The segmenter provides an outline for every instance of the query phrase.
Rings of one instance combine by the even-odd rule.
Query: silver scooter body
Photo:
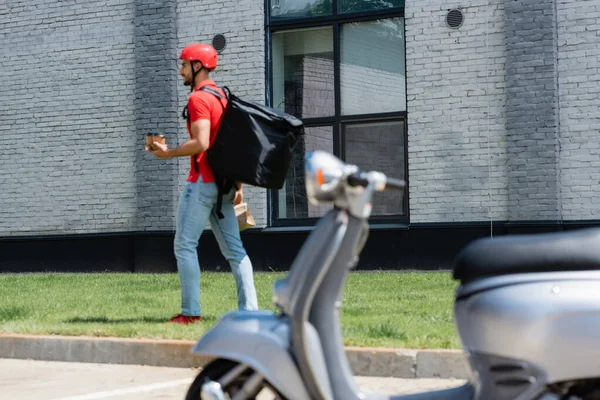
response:
[[[193,348],[191,352],[209,356],[236,361],[249,366],[261,374],[288,399],[300,400],[309,398],[302,380],[291,354],[290,345],[289,323],[286,317],[278,316],[270,312],[246,312],[240,311],[226,314],[222,316],[217,325],[207,332]]]
[[[531,235],[520,235],[478,240],[466,247],[458,257],[454,274],[462,283],[457,292],[455,307],[456,324],[481,398],[486,398],[485,393],[494,393],[493,399],[535,399],[548,392],[551,385],[555,393],[579,386],[600,386],[600,270],[600,229],[588,229],[579,231]]]
[[[301,345],[312,355],[305,361],[304,370],[314,382],[313,390],[326,398],[333,398],[330,384],[325,367],[320,340],[316,330],[306,318],[294,318],[293,315],[302,314],[301,308],[305,305],[323,275],[322,266],[330,264],[333,256],[338,252],[345,229],[344,224],[335,223],[333,213],[320,220],[314,231],[303,245],[291,268],[288,277],[275,283],[274,292],[275,301],[283,311],[280,315],[269,312],[232,312],[224,315],[212,329],[203,336],[193,349],[194,353],[232,360],[248,365],[255,371],[263,375],[265,379],[289,400],[303,400],[312,398],[308,391],[296,358],[293,337],[295,328],[297,347]]]
[[[307,155],[306,169],[307,193],[312,202],[333,202],[337,207],[323,217],[302,247],[287,276],[274,284],[274,301],[281,311],[279,315],[263,312],[236,312],[225,315],[194,347],[193,352],[239,362],[250,367],[287,399],[384,400],[559,400],[562,395],[580,387],[584,390],[600,376],[600,358],[596,358],[594,343],[600,343],[600,273],[592,270],[600,268],[600,230],[577,232],[477,241],[465,249],[457,259],[455,278],[461,280],[455,307],[456,322],[471,371],[471,378],[467,384],[458,388],[412,395],[391,397],[367,392],[356,385],[344,352],[339,313],[341,298],[349,270],[354,266],[367,238],[371,199],[374,191],[384,189],[391,180],[378,173],[360,173],[357,167],[344,164],[325,152],[315,152]],[[215,386],[206,382],[206,399],[212,399]]]

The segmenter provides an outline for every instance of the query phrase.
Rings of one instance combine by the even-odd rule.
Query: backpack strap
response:
[[[223,111],[225,110],[225,106],[223,105],[222,100],[229,100],[230,94],[230,90],[226,87],[224,87],[223,90],[226,94],[225,98],[223,95],[222,95],[216,90],[211,87],[207,86],[204,86],[198,89],[212,94],[217,97],[220,101],[218,102],[221,104]]]
[[[191,118],[189,114],[188,106],[186,105],[183,110],[181,116],[182,114],[182,118],[186,120],[187,124],[191,126]],[[199,167],[195,156],[191,156],[193,166],[196,173],[199,173]]]
[[[216,214],[219,219],[224,219],[224,215],[222,212],[222,200],[224,195],[230,192],[234,185],[234,182],[230,179],[225,177],[221,177],[213,171],[213,173],[218,190],[217,200],[216,207]],[[225,110],[225,106],[223,104],[223,100],[229,100],[230,92],[228,88],[224,86],[224,91],[226,94],[226,96],[221,95],[218,91],[208,86],[204,86],[199,89],[200,90],[210,93],[218,99],[224,114]]]
[[[223,97],[219,92],[212,88],[207,86],[204,86],[198,89],[199,90],[205,91],[214,95],[220,99],[219,103],[220,103],[224,112],[225,108],[222,103],[222,100],[228,100],[230,95],[230,91],[228,87],[224,87],[223,89],[226,94],[226,97]],[[186,105],[183,110],[181,115],[183,119],[185,119],[188,125],[191,125],[191,118],[189,112],[188,106]],[[199,173],[199,167],[195,156],[192,156],[192,162],[196,173]],[[218,209],[220,214],[220,206]]]

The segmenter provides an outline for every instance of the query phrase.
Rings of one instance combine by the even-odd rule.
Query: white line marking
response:
[[[134,393],[145,392],[173,387],[191,383],[194,378],[190,378],[186,379],[183,379],[148,385],[129,388],[113,390],[114,391],[108,391],[92,393],[85,395],[61,398],[56,400],[87,400],[102,399]]]

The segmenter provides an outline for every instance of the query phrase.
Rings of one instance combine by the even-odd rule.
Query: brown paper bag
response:
[[[235,213],[237,218],[240,231],[256,226],[255,220],[249,211],[246,203],[241,203],[235,206],[234,205]]]

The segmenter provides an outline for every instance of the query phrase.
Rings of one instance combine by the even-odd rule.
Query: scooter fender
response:
[[[247,365],[263,375],[267,381],[284,396],[291,400],[306,400],[310,397],[305,388],[299,371],[290,353],[290,335],[288,318],[284,316],[278,316],[271,312],[265,311],[238,311],[223,315],[215,326],[203,336],[193,348],[192,353],[233,360]]]

